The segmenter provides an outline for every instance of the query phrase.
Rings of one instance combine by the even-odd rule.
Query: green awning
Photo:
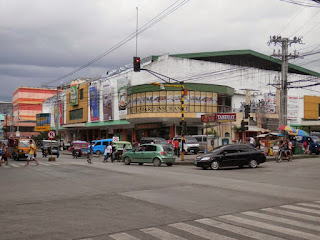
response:
[[[92,122],[88,122],[84,125],[87,127],[97,127],[106,126],[123,125],[128,125],[131,123],[125,120],[114,120],[112,121],[106,121]]]

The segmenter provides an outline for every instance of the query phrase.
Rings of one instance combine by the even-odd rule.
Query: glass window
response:
[[[109,142],[105,141],[106,142],[102,142],[102,145],[107,146]]]
[[[156,151],[157,150],[157,146],[153,145],[148,145],[145,147],[145,151]]]
[[[80,89],[80,100],[84,99],[83,98],[83,90],[85,89]]]
[[[100,146],[101,144],[101,142],[98,142],[94,145],[96,146]]]
[[[30,147],[30,143],[29,140],[24,140],[19,142],[19,147],[24,147],[22,148]]]

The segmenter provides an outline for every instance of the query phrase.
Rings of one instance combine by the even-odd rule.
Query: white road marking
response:
[[[120,233],[111,235],[108,236],[116,240],[139,240],[139,239],[130,235],[126,233]]]
[[[162,240],[186,240],[185,238],[181,237],[178,236],[162,230],[154,227],[150,228],[143,229],[139,230],[154,237],[158,238]]]
[[[236,222],[245,224],[260,228],[278,232],[294,236],[302,238],[309,240],[319,240],[319,236],[312,234],[300,231],[287,228],[270,224],[247,219],[235,216],[229,215],[225,215],[227,216],[221,216],[220,218],[233,221]]]
[[[261,210],[273,213],[276,213],[288,216],[296,217],[301,219],[314,221],[319,222],[320,222],[320,217],[313,216],[299,213],[293,212],[288,211],[284,210],[269,208],[261,209]]]
[[[320,209],[320,205],[309,203],[297,203],[297,205],[305,206],[310,207],[316,208]]]
[[[282,205],[284,206],[280,206],[280,207],[289,209],[301,211],[309,213],[313,213],[320,214],[320,209],[319,211],[317,210],[306,208],[301,207],[297,206],[287,205]]]
[[[320,226],[318,226],[299,221],[293,220],[288,219],[280,217],[272,216],[265,214],[255,212],[251,211],[246,211],[248,212],[243,212],[241,213],[250,216],[256,217],[264,219],[278,222],[287,224],[304,228],[314,230],[320,231]]]
[[[50,166],[52,164],[41,162],[39,162],[39,166],[40,165]]]
[[[261,240],[284,240],[284,238],[282,238],[258,232],[248,229],[241,227],[236,226],[222,222],[214,220],[207,218],[203,219],[195,220],[197,222],[211,226],[222,229],[228,231],[245,236],[256,239]]]
[[[8,165],[15,167],[21,167],[23,166],[15,163],[11,163]]]
[[[224,236],[221,235],[213,232],[208,231],[204,229],[199,228],[185,223],[177,223],[173,224],[170,224],[169,226],[185,231],[197,236],[211,240],[235,240],[235,239],[230,237]]]

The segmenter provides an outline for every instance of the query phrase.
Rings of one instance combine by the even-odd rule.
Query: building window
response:
[[[69,120],[78,120],[83,119],[83,108],[79,109],[77,109],[75,110],[69,111]]]
[[[83,98],[83,90],[85,89],[80,89],[80,100],[84,99]]]

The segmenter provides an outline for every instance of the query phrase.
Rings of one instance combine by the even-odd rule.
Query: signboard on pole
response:
[[[119,137],[115,136],[113,138],[113,143],[115,141],[119,141]]]
[[[55,131],[52,130],[48,132],[48,137],[50,140],[54,139],[56,135]]]

